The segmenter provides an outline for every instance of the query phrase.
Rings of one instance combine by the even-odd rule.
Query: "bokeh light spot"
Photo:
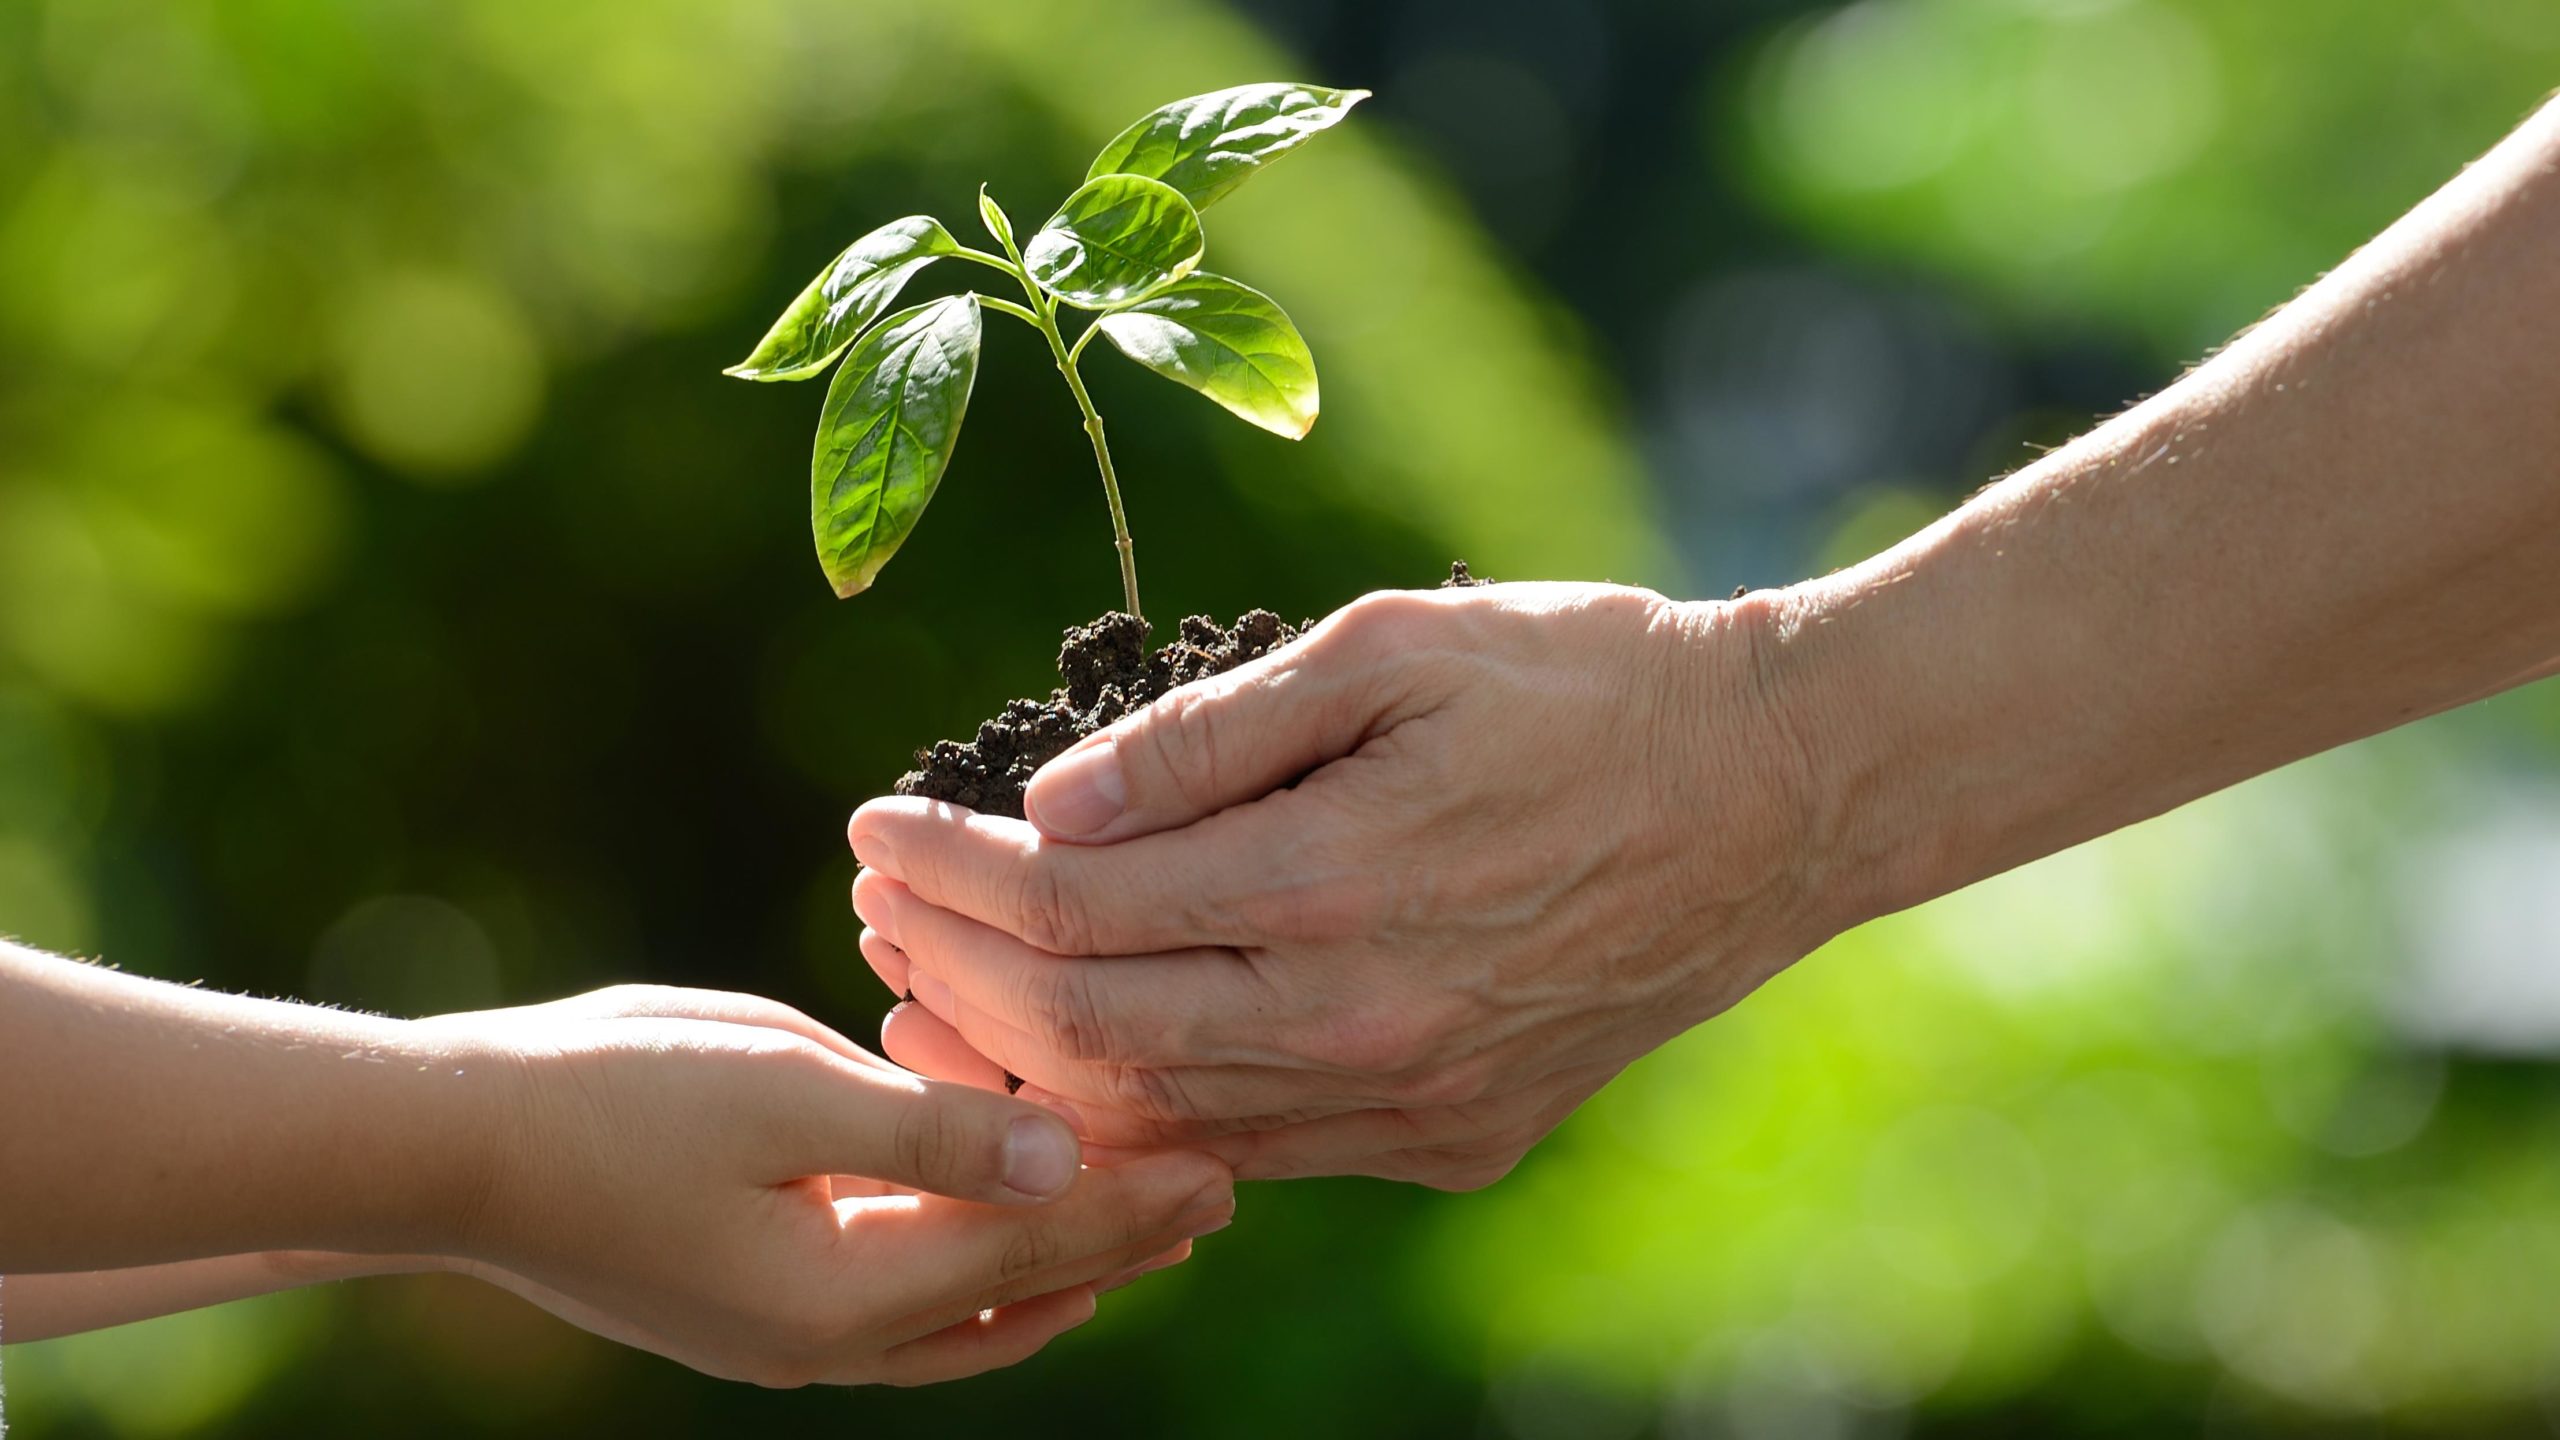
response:
[[[533,332],[511,299],[479,280],[456,274],[410,271],[364,280],[340,303],[332,380],[337,411],[350,440],[371,457],[414,478],[433,483],[467,482],[480,477],[515,448],[540,410],[545,366]]]
[[[447,901],[424,895],[389,895],[362,901],[334,922],[316,943],[310,969],[308,998],[404,1016],[419,1016],[489,1007],[502,998],[497,955],[483,927],[467,913]]]

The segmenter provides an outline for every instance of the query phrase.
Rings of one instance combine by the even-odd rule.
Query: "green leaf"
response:
[[[1150,178],[1113,174],[1090,180],[1076,190],[1024,249],[1024,261],[1034,280],[1047,292],[1071,304],[1095,310],[1140,299],[1193,271],[1201,258],[1206,240],[1195,208],[1177,190]]]
[[[956,253],[959,247],[945,228],[932,217],[915,215],[891,222],[858,239],[794,300],[747,359],[723,373],[760,381],[800,380],[818,374],[887,309],[910,278],[937,257]]]
[[[982,184],[978,200],[982,222],[992,237],[998,241],[1000,248],[1010,255],[1015,253],[1014,233],[1008,217]]]
[[[918,305],[891,317],[859,341],[832,381],[818,431],[812,469],[813,527],[822,566],[840,598],[864,591],[907,538],[941,480],[966,412],[978,364],[983,322],[976,294],[965,293]]]
[[[1108,143],[1089,168],[1088,179],[1110,174],[1134,174],[1160,179],[1183,193],[1195,207],[1205,209],[1261,168],[1342,119],[1369,92],[1287,83],[1265,83],[1240,86],[1172,102],[1142,118]]]
[[[1286,438],[1301,439],[1314,425],[1319,409],[1317,377],[1309,348],[1284,311],[1268,297],[1231,279],[1204,272],[1195,274],[1130,307],[1109,313],[1096,320],[1106,337],[1125,355],[1159,374],[1193,388],[1246,421]]]

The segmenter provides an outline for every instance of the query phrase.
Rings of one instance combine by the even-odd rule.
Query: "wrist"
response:
[[[1840,930],[1926,902],[2123,822],[2116,772],[2137,746],[2119,714],[2133,708],[2126,677],[2109,660],[2124,648],[2090,613],[2099,582],[2029,563],[2033,539],[2019,529],[2037,471],[2032,470],[1857,567],[1742,600],[1772,713],[1804,754],[1815,839],[1830,870],[1834,917]]]
[[[1912,711],[1926,701],[1867,672],[1862,653],[1872,642],[1873,615],[1861,614],[1858,594],[1820,580],[1698,605],[1729,635],[1741,675],[1733,682],[1754,746],[1743,762],[1758,767],[1776,786],[1768,800],[1778,814],[1771,834],[1794,877],[1795,940],[1807,952],[1839,934],[1943,892],[1946,876],[1961,869],[1962,825],[1920,825],[1911,819],[1929,809],[1915,791],[1922,772],[1911,755]]]
[[[525,1117],[532,1111],[536,1064],[523,1047],[504,1036],[484,1035],[452,1022],[466,1016],[405,1021],[402,1046],[421,1082],[400,1143],[405,1199],[387,1210],[394,1223],[371,1248],[379,1252],[411,1251],[441,1260],[485,1259],[505,1244],[527,1153]]]
[[[1656,632],[1670,642],[1660,668],[1677,678],[1663,728],[1669,733],[1667,773],[1677,777],[1666,818],[1689,855],[1693,901],[1725,910],[1715,926],[1739,947],[1768,952],[1746,971],[1773,972],[1879,912],[1867,889],[1872,876],[1854,836],[1865,824],[1858,786],[1838,768],[1853,739],[1843,729],[1855,713],[1837,706],[1787,643],[1785,596],[1764,590],[1722,601],[1668,602]],[[1709,1014],[1723,1008],[1732,997],[1717,993],[1702,996]]]

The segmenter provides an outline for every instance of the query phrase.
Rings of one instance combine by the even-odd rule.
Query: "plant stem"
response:
[[[1021,319],[1037,328],[1042,326],[1041,317],[1031,309],[995,296],[981,294],[977,297],[983,306]]]
[[[1078,404],[1101,476],[1112,521],[1127,613],[1143,621],[1134,562],[1134,549],[1105,436],[1104,425],[1080,377],[1079,371],[1057,326],[1054,303],[1040,304],[1041,329],[1050,345],[1059,370]]]
[[[960,245],[952,253],[955,257],[1002,271],[1021,279],[1022,273],[1013,262],[1004,257]]]
[[[1103,422],[1080,377],[1077,364],[1085,340],[1091,337],[1090,327],[1070,352],[1056,323],[1057,302],[1033,282],[1020,252],[1009,236],[997,234],[1007,253],[1004,259],[961,246],[959,256],[1009,272],[1017,280],[1032,305],[1027,309],[993,297],[980,296],[982,303],[1028,321],[1041,331],[1079,408],[1104,487],[1113,529],[1127,614],[1143,621],[1134,561],[1134,549],[1105,436]]]

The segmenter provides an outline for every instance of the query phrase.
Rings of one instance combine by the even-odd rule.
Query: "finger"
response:
[[[1290,1058],[1270,1048],[1271,1017],[1279,996],[1235,950],[1205,948],[1139,956],[1069,960],[1037,949],[1003,930],[926,902],[905,884],[884,875],[866,874],[855,888],[855,907],[872,929],[904,952],[915,997],[949,1021],[955,1016],[926,997],[925,990],[949,993],[1011,1027],[1046,1038],[1066,1061],[1127,1065],[1286,1064]]]
[[[1273,936],[1295,934],[1301,920],[1324,920],[1343,905],[1337,888],[1320,883],[1341,878],[1307,862],[1309,838],[1330,811],[1294,790],[1228,810],[1181,830],[1103,847],[1046,841],[1028,824],[913,798],[884,798],[866,803],[849,822],[849,838],[866,870],[902,881],[928,902],[991,925],[1053,955],[1090,956],[1149,954],[1207,945],[1269,944]],[[1364,878],[1360,867],[1341,866],[1350,879]]]
[[[883,1050],[901,1065],[920,1074],[989,1091],[1009,1092],[1005,1069],[969,1046],[949,1025],[918,1003],[903,1003],[891,1009],[882,1026]]]
[[[1086,1144],[1085,1164],[1114,1163],[1095,1159],[1095,1146],[1124,1150],[1200,1149],[1218,1155],[1214,1141],[1232,1134],[1279,1129],[1330,1116],[1370,1109],[1379,1102],[1340,1098],[1306,1099],[1287,1111],[1243,1113],[1213,1118],[1179,1119],[1121,1108],[1118,1104],[1079,1101],[1026,1078],[1015,1092],[1017,1097],[1060,1115]],[[1114,1082],[1133,1104],[1162,1107],[1202,1104],[1193,1093],[1215,1096],[1226,1082],[1267,1088],[1283,1088],[1300,1076],[1248,1069],[1228,1075],[1205,1070],[1137,1071]]]
[[[1067,750],[1036,773],[1025,792],[1028,821],[1047,836],[1091,845],[1182,827],[1280,788],[1326,762],[1350,753],[1394,719],[1395,675],[1391,657],[1361,638],[1378,609],[1395,604],[1383,598],[1342,612],[1295,643],[1223,674],[1180,687]]]
[[[1240,1179],[1287,1179],[1345,1175],[1405,1178],[1405,1161],[1389,1159],[1417,1149],[1450,1146],[1484,1132],[1488,1125],[1448,1106],[1419,1109],[1381,1107],[1347,1112],[1297,1123],[1178,1142],[1227,1163]],[[1162,1143],[1133,1146],[1098,1144],[1086,1147],[1089,1164],[1124,1165],[1138,1157],[1163,1152]]]
[[[1017,1028],[964,1001],[919,965],[914,972],[919,1006],[962,1048],[1023,1082],[1018,1095],[1064,1116],[1079,1132],[1120,1144],[1170,1144],[1231,1129],[1285,1124],[1377,1104],[1354,1077],[1262,1066],[1159,1066],[1077,1061],[1067,1058],[1053,1039]],[[936,1036],[927,1057],[943,1064],[972,1068]]]
[[[1069,1127],[1045,1109],[969,1086],[941,1083],[887,1068],[875,1071],[831,1061],[825,1070],[797,1072],[797,1085],[777,1084],[779,1131],[767,1183],[779,1183],[812,1175],[862,1175],[933,1193],[997,1204],[1033,1204],[1051,1200],[1070,1189],[1080,1164],[1077,1143]]]
[[[1097,1288],[1097,1293],[1108,1293],[1134,1283],[1138,1278],[1182,1263],[1190,1258],[1194,1249],[1194,1242],[1187,1239],[1180,1244],[1152,1258],[1101,1283]]]
[[[990,1210],[927,1200],[916,1207],[873,1216],[857,1214],[845,1228],[847,1242],[863,1252],[847,1262],[876,1277],[881,1310],[915,1316],[919,1335],[972,1313],[1118,1273],[1179,1242],[1218,1227],[1233,1215],[1233,1184],[1227,1168],[1204,1155],[1169,1153],[1113,1170],[1085,1170],[1067,1196],[1037,1209]]]
[[[1350,1175],[1434,1183],[1453,1166],[1448,1156],[1482,1144],[1491,1135],[1513,1136],[1516,1151],[1524,1151],[1551,1133],[1618,1071],[1615,1066],[1588,1066],[1561,1073],[1553,1083],[1518,1092],[1487,1105],[1409,1109],[1382,1108],[1320,1118],[1301,1124],[1183,1142],[1228,1164],[1239,1179],[1265,1180]],[[1089,1165],[1120,1167],[1159,1148],[1087,1145],[1085,1153]]]
[[[1092,1286],[1077,1286],[979,1314],[920,1338],[896,1346],[827,1383],[852,1384],[875,1383],[904,1386],[940,1383],[1015,1364],[1030,1357],[1060,1335],[1089,1321],[1096,1312],[1096,1292]]]
[[[866,927],[859,936],[858,945],[863,958],[892,995],[903,997],[909,993],[907,957],[901,949],[875,930]]]
[[[1402,1109],[1371,1109],[1315,1119],[1302,1124],[1223,1137],[1205,1145],[1239,1174],[1258,1179],[1303,1178],[1340,1175],[1374,1175],[1379,1158],[1442,1138],[1430,1119]]]
[[[973,1293],[945,1282],[941,1295],[921,1308],[887,1322],[872,1321],[866,1338],[874,1349],[888,1349],[1026,1299],[1076,1287],[1099,1289],[1104,1281],[1136,1271],[1167,1249],[1189,1243],[1191,1237],[1225,1227],[1233,1215],[1231,1202],[1179,1217],[1171,1227],[1106,1252],[1073,1258],[1031,1275]]]

